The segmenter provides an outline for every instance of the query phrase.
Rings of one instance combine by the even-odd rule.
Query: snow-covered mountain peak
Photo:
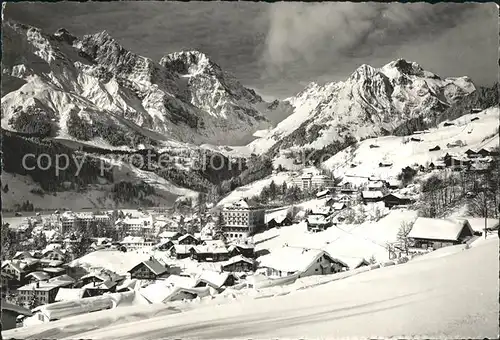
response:
[[[219,65],[212,61],[207,55],[200,51],[196,50],[184,51],[171,53],[163,57],[160,61],[160,65],[172,70],[173,70],[181,75],[185,75],[190,76],[199,74],[203,72],[213,72],[217,74],[222,74],[222,71]]]

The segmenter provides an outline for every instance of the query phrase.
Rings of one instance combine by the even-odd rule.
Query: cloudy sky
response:
[[[499,41],[498,10],[495,4],[439,4],[327,3],[263,3],[221,2],[217,3],[197,2],[115,2],[8,3],[4,13],[5,17],[40,27],[50,33],[63,26],[77,36],[106,30],[126,48],[142,55],[158,60],[165,54],[185,49],[197,49],[206,53],[226,70],[234,74],[244,85],[255,88],[264,97],[288,97],[298,92],[311,81],[323,82],[345,80],[361,63],[379,67],[399,57],[414,61],[426,69],[444,77],[468,75],[478,85],[490,85],[498,79],[498,45]]]

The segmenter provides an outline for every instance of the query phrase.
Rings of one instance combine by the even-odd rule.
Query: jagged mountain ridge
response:
[[[165,138],[197,144],[205,143],[236,144],[249,139],[255,131],[271,127],[267,117],[274,105],[266,102],[252,90],[246,88],[200,51],[174,53],[166,56],[157,62],[126,50],[106,32],[78,37],[74,36],[65,29],[60,29],[54,34],[46,34],[34,27],[6,21],[3,25],[4,48],[3,75],[9,78],[2,86],[2,101],[2,127],[9,130],[31,132],[42,126],[42,131],[50,130],[52,135],[83,140],[103,139],[113,145],[130,145],[130,139],[109,140],[111,135],[116,134],[140,136],[134,141],[145,142],[152,138]],[[75,132],[75,126],[84,126],[84,132]],[[36,126],[27,122],[38,116]]]
[[[297,95],[286,100],[294,107],[294,113],[279,124],[267,135],[249,144],[250,149],[255,153],[271,152],[274,156],[281,150],[301,148],[321,149],[335,142],[341,142],[350,136],[359,140],[389,133],[402,123],[416,117],[421,117],[425,120],[432,120],[461,98],[475,90],[475,86],[468,77],[452,78],[443,79],[434,73],[426,71],[417,63],[399,59],[377,69],[368,65],[361,65],[346,81],[328,83],[324,85],[313,83]]]

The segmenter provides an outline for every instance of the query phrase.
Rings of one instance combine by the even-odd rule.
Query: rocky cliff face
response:
[[[53,34],[46,34],[37,28],[6,21],[3,31],[5,56],[3,62],[2,74],[8,79],[2,85],[2,128],[29,133],[39,133],[38,124],[42,126],[41,132],[48,135],[88,141],[101,140],[114,146],[129,145],[139,141],[170,139],[192,143],[236,144],[247,142],[255,131],[270,127],[270,122],[266,117],[274,109],[251,89],[247,89],[200,51],[174,53],[166,56],[158,62],[126,50],[106,32],[77,37],[62,28]],[[36,112],[41,117],[37,126],[25,126],[25,122]],[[112,134],[121,134],[129,137],[118,138]]]
[[[282,122],[266,136],[251,143],[250,147],[257,152],[265,152],[271,148],[273,153],[279,150],[302,147],[320,149],[336,142],[343,142],[347,136],[362,139],[388,133],[406,121],[418,117],[431,121],[459,99],[476,90],[473,84],[468,77],[442,79],[436,75],[423,69],[419,64],[400,59],[377,69],[367,65],[360,66],[346,81],[321,85],[313,83],[296,96],[287,100],[294,108],[294,113]]]

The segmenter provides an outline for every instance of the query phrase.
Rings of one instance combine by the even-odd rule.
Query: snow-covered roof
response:
[[[381,181],[370,181],[367,186],[369,188],[374,189],[378,188],[382,188],[384,187],[384,183]]]
[[[19,257],[24,256],[28,258],[32,258],[33,256],[27,251],[17,251],[14,256],[13,259],[17,259]]]
[[[329,215],[331,212],[331,210],[329,206],[317,206],[312,209],[312,214],[317,215]]]
[[[125,236],[121,242],[121,243],[128,244],[140,243],[144,243],[144,241],[145,241],[143,237],[129,236]]]
[[[62,301],[40,306],[33,309],[33,312],[39,312],[47,316],[50,320],[59,319],[82,314],[106,309],[114,307],[114,300],[108,295],[89,297],[76,300]]]
[[[333,259],[328,253],[323,250],[317,249],[312,249],[297,247],[289,247],[285,246],[274,250],[269,254],[259,258],[259,267],[271,268],[283,272],[304,272],[321,256],[325,255]],[[339,260],[335,260],[337,261],[347,266],[346,264]]]
[[[200,246],[194,246],[193,248],[196,253],[207,254],[224,254],[229,252],[226,246],[221,247],[219,246],[206,245],[202,245]]]
[[[225,205],[224,204],[224,208],[233,209],[247,209],[250,207],[248,203],[243,199],[236,202],[229,203]]]
[[[83,296],[86,290],[85,288],[59,288],[59,289],[55,298],[56,303],[57,302],[62,301],[66,301],[77,300],[83,298]]]
[[[178,234],[178,232],[172,231],[163,231],[163,232],[159,234],[160,239],[161,238],[165,238],[169,239],[172,238]]]
[[[184,276],[178,275],[170,275],[165,279],[161,281],[167,285],[173,287],[178,287],[191,288],[195,286],[196,282],[196,280],[191,277]]]
[[[139,289],[138,292],[151,303],[161,303],[173,292],[173,287],[166,284],[162,281],[157,281],[154,283],[146,286]]]
[[[108,290],[117,285],[117,282],[112,280],[105,280],[107,281],[99,282],[90,282],[82,287],[82,288],[89,289],[106,289]]]
[[[452,240],[456,241],[463,228],[469,228],[472,235],[473,232],[468,221],[464,219],[463,220],[440,219],[419,217],[416,220],[408,236],[410,238],[434,239],[437,240]]]
[[[196,239],[197,238],[190,234],[186,234],[184,235],[180,237],[179,237],[178,241],[181,242],[181,241],[191,237],[192,238]]]
[[[378,191],[363,191],[362,193],[362,197],[365,198],[382,198],[384,196],[382,192],[377,190]]]
[[[205,245],[213,247],[224,247],[226,246],[224,242],[225,241],[219,240],[205,240],[203,243],[203,245]]]
[[[72,283],[76,282],[75,279],[74,279],[68,275],[65,274],[49,279],[49,282],[52,283],[56,284],[60,282],[65,283]]]
[[[21,315],[25,315],[30,316],[32,315],[31,311],[23,307],[10,303],[5,300],[2,299],[1,302],[1,308],[2,312],[5,311],[11,311]]]
[[[329,194],[331,192],[328,190],[324,190],[319,192],[316,194],[316,197],[321,197]]]
[[[50,277],[48,273],[41,271],[34,271],[36,272],[32,272],[26,275],[26,277],[32,277],[36,279],[37,281],[41,281],[48,280]]]
[[[206,284],[215,288],[219,288],[223,286],[226,281],[231,274],[226,272],[217,272],[213,271],[205,270],[197,277],[196,284],[200,282],[205,282]]]
[[[30,290],[45,291],[51,290],[60,287],[56,285],[55,284],[42,281],[39,282],[33,283],[31,283],[23,286],[17,289],[19,290],[26,291]]]
[[[224,267],[241,261],[246,262],[253,265],[254,261],[241,255],[239,255],[233,257],[227,261],[223,262],[221,265]]]
[[[143,264],[149,269],[156,275],[160,275],[166,272],[167,270],[168,269],[157,260],[153,257],[151,257],[151,258],[138,264],[138,265]],[[133,267],[137,267],[137,265]]]
[[[306,221],[310,224],[324,224],[328,223],[328,219],[323,215],[310,214],[309,216],[308,214]]]
[[[175,244],[171,249],[173,248],[175,250],[176,254],[189,254],[191,249],[195,247],[192,245],[183,245]]]

